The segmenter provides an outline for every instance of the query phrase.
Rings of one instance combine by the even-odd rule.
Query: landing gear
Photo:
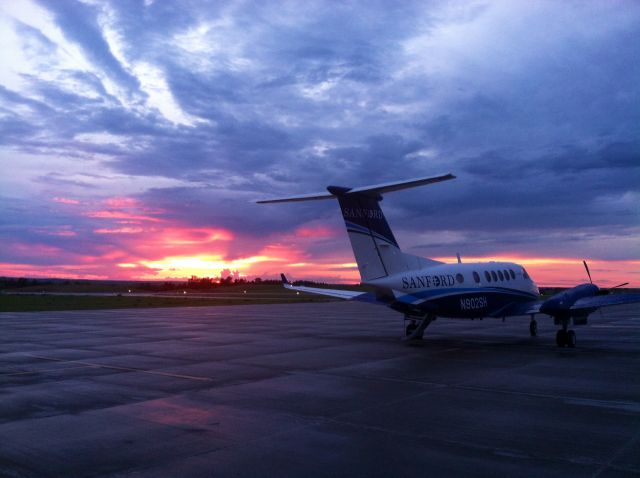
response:
[[[537,322],[532,316],[530,323],[529,329],[530,331],[530,335],[533,337],[537,336],[538,326],[537,327]]]
[[[574,348],[576,345],[576,335],[574,331],[569,329],[566,335],[566,345],[571,348]]]
[[[568,325],[564,324],[562,329],[558,330],[556,336],[556,343],[558,347],[562,347],[566,346],[573,349],[576,345],[576,333],[572,330],[567,330],[567,326]]]
[[[425,316],[412,316],[407,314],[405,317],[405,321],[409,321],[405,329],[405,334],[404,341],[421,341],[425,330],[431,322],[433,322],[437,317],[430,314],[426,314]]]

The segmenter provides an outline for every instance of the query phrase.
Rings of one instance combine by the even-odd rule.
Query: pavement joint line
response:
[[[38,359],[58,362],[78,364],[90,367],[102,368],[122,371],[137,372],[155,375],[199,381],[213,382],[215,380],[209,377],[177,374],[166,372],[156,371],[132,367],[126,367],[110,365],[74,360],[68,360],[31,354],[24,354],[26,355]]]
[[[640,329],[640,325],[592,325],[591,328],[602,328],[621,329]]]
[[[348,378],[354,378],[366,380],[371,380],[404,383],[413,383],[434,386],[439,389],[446,388],[462,390],[520,396],[524,396],[532,398],[540,398],[576,402],[584,402],[580,404],[591,406],[588,402],[599,403],[610,403],[613,405],[619,405],[621,401],[603,400],[590,398],[561,395],[548,394],[537,392],[529,392],[514,390],[507,390],[503,389],[459,384],[449,384],[438,382],[423,381],[418,379],[399,379],[388,377],[378,377],[366,375],[354,375],[334,373],[323,371],[312,372],[306,371],[294,373],[302,373],[324,375]],[[640,406],[639,402],[623,402],[626,404],[635,404]]]
[[[4,374],[0,374],[0,375],[12,377],[13,376],[29,375],[46,373],[53,372],[58,372],[70,370],[74,370],[86,368],[98,368],[92,365],[80,365],[76,366],[71,366],[63,368],[52,369],[38,370],[31,370],[25,371],[15,372]]]
[[[326,422],[332,422],[340,425],[410,438],[428,441],[449,446],[460,446],[468,449],[489,452],[496,455],[500,455],[527,460],[539,460],[551,463],[574,463],[570,458],[551,458],[541,455],[521,452],[502,447],[493,447],[463,440],[455,440],[451,439],[441,440],[435,440],[432,435],[423,433],[415,433],[402,431],[380,426],[363,424],[334,418],[318,418]],[[621,468],[610,465],[614,460],[633,444],[640,435],[640,432],[626,444],[606,463],[602,463],[596,460],[591,464],[602,466],[591,477],[596,478],[604,471],[608,468],[619,469],[623,471],[636,471],[625,468]]]
[[[592,478],[596,478],[600,476],[610,468],[617,468],[612,464],[633,446],[640,438],[640,431],[638,431],[622,446],[612,455],[610,459],[599,468],[592,476]],[[636,424],[639,422],[636,420]]]

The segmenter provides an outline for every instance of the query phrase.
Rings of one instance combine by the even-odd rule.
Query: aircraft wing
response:
[[[611,295],[600,295],[578,299],[570,308],[572,310],[590,309],[616,305],[640,302],[640,294],[613,294]]]
[[[501,309],[489,315],[489,317],[501,317],[520,316],[525,315],[536,314],[540,313],[540,307],[543,301],[536,300],[524,303],[517,303],[515,302],[507,305]]]
[[[571,311],[580,311],[600,308],[610,306],[640,302],[640,294],[613,294],[611,295],[600,295],[582,298],[577,300],[569,309]],[[514,303],[509,305],[497,312],[491,315],[492,317],[515,316],[537,314],[541,313],[540,309],[544,301],[539,300],[523,303]]]
[[[295,286],[288,281],[284,274],[281,274],[283,285],[286,289],[315,294],[339,298],[347,300],[351,300],[367,294],[366,292],[335,289],[316,288],[303,286]]]

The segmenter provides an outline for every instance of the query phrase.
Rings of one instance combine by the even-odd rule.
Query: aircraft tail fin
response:
[[[396,191],[456,178],[451,174],[437,176],[356,188],[328,186],[328,193],[321,193],[277,199],[257,201],[261,203],[293,202],[334,198],[338,200],[361,277],[363,283],[405,271],[436,264],[439,262],[414,256],[402,252],[380,207],[383,193]]]

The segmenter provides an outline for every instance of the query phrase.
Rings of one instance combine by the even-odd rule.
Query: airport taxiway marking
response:
[[[168,377],[199,381],[213,381],[215,380],[209,377],[188,375],[157,371],[150,370],[132,367],[127,367],[103,364],[74,360],[69,360],[61,359],[26,353],[24,355],[39,359],[62,363],[77,364],[86,367],[110,369],[120,371],[137,372]],[[32,373],[40,373],[36,371]]]

